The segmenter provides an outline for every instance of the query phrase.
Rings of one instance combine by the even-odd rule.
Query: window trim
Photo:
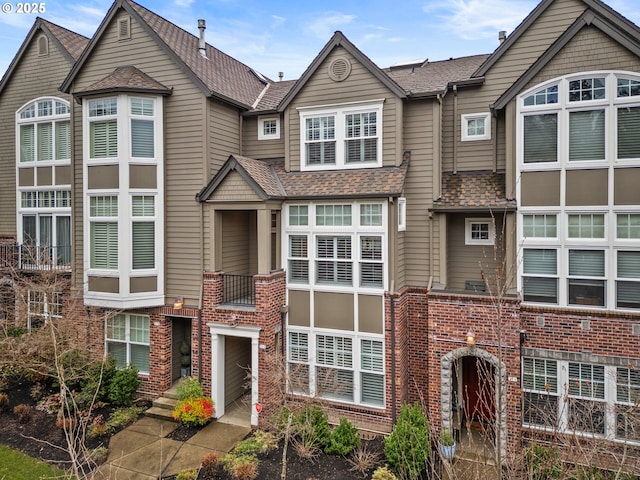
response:
[[[279,140],[281,135],[280,130],[280,118],[277,116],[258,116],[258,140]],[[275,121],[275,133],[268,133],[268,134],[264,132],[264,126],[267,121]]]
[[[481,218],[469,217],[465,219],[465,245],[469,246],[474,245],[488,245],[493,246],[495,243],[495,226],[493,218]],[[476,239],[472,238],[473,226],[475,224],[488,225],[488,239]]]
[[[406,215],[407,210],[406,205],[407,207],[407,201],[406,197],[399,197],[397,201],[398,203],[398,208],[397,212],[398,220],[398,232],[406,231],[407,226]]]
[[[105,355],[108,355],[108,347],[110,343],[125,344],[126,354],[126,367],[122,367],[127,369],[131,364],[131,346],[134,345],[146,346],[149,350],[149,356],[148,360],[149,364],[149,371],[138,369],[138,374],[146,376],[150,374],[151,364],[151,329],[152,323],[149,315],[134,313],[120,313],[105,319],[104,327]],[[146,318],[148,326],[149,340],[147,343],[141,342],[136,342],[131,340],[131,316],[137,316]],[[108,328],[109,322],[119,316],[125,317],[125,339],[123,340],[108,337]]]
[[[492,127],[491,114],[490,112],[483,112],[483,113],[461,114],[461,142],[472,141],[491,140],[491,131]],[[484,133],[480,134],[470,135],[468,130],[470,121],[475,120],[482,120],[484,121]]]
[[[377,168],[383,166],[383,111],[384,99],[378,99],[365,102],[352,102],[340,104],[320,106],[301,107],[297,108],[299,115],[300,141],[299,159],[301,171],[338,170],[349,169]],[[376,112],[376,136],[371,138],[377,138],[376,153],[376,161],[360,162],[346,162],[346,142],[349,137],[346,136],[346,116],[352,114],[372,113]],[[329,116],[335,117],[334,127],[335,133],[335,163],[323,163],[315,165],[308,165],[306,159],[306,120],[312,118],[327,117]]]

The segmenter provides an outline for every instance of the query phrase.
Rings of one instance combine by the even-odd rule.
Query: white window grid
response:
[[[68,102],[62,99],[51,97],[44,97],[33,100],[26,105],[21,107],[16,113],[16,152],[18,165],[25,166],[35,163],[40,164],[70,164],[70,112]],[[23,131],[26,138],[31,137],[31,147],[23,148],[22,143]],[[41,141],[46,141],[46,144],[39,145]]]
[[[105,323],[105,345],[107,351],[109,343],[124,345],[126,353],[126,364],[122,367],[131,365],[132,359],[132,346],[136,345],[149,348],[150,344],[150,319],[148,315],[130,314],[117,314],[107,319]],[[138,367],[139,373],[144,374],[149,374],[149,369]]]
[[[490,112],[483,112],[481,113],[465,114],[461,115],[461,139],[463,142],[468,141],[491,140],[491,116]]]
[[[290,269],[296,269],[288,272],[288,283],[296,288],[329,291],[379,291],[386,285],[387,275],[384,267],[387,256],[386,236],[387,208],[385,203],[355,202],[350,204],[318,204],[312,203],[303,206],[298,204],[286,205],[284,214],[287,237],[282,253]],[[365,269],[368,276],[375,272],[375,282],[368,281],[362,282],[363,275],[361,268],[363,264],[367,265]],[[368,238],[381,247],[371,251],[371,242],[362,243],[361,237]],[[334,282],[325,276],[334,271]],[[381,222],[377,218],[378,207],[374,205],[380,205]],[[308,223],[301,226],[300,218],[304,218]],[[372,227],[370,223],[381,223]],[[360,205],[367,205],[362,211]],[[364,218],[359,214],[365,213]]]
[[[277,117],[258,117],[258,140],[276,140],[280,139],[280,119]]]
[[[48,320],[62,317],[62,292],[49,292],[33,290],[28,290],[27,295],[27,303],[28,323],[27,328],[30,330],[38,324],[42,323],[46,324]]]
[[[467,218],[465,221],[465,245],[493,245],[495,240],[495,226],[493,218]]]
[[[333,401],[366,406],[373,408],[385,408],[385,381],[386,377],[384,340],[382,336],[375,336],[323,330],[294,328],[289,327],[288,331],[287,350],[288,372],[297,378],[291,380],[289,388],[292,393],[308,396],[326,398]],[[363,394],[363,382],[371,384],[375,376],[374,387],[379,383],[381,388],[375,395],[382,402],[367,402]],[[331,387],[324,391],[322,381],[329,377],[345,380],[351,391],[341,391],[339,386],[335,392]],[[299,381],[308,382],[301,387]]]
[[[374,168],[382,166],[382,120],[383,100],[373,100],[372,102],[298,108],[299,114],[301,135],[300,144],[300,170],[314,170],[364,168]],[[309,164],[307,152],[308,146],[313,144],[318,145],[316,154],[318,161]],[[350,145],[352,154],[356,150],[362,153],[356,161],[354,156],[350,162],[348,153]],[[359,146],[353,147],[357,139]]]

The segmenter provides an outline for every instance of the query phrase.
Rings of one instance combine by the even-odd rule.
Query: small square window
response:
[[[491,138],[491,127],[490,114],[488,111],[487,113],[471,114],[462,115],[461,128],[461,141],[488,140]]]
[[[275,117],[259,117],[258,122],[258,140],[275,140],[280,139],[280,125],[279,118]]]
[[[465,245],[493,245],[495,235],[495,231],[492,219],[486,219],[479,218],[475,219],[466,219],[465,232]]]

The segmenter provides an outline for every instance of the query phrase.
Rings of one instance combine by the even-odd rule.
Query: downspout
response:
[[[396,408],[396,387],[397,389],[396,380],[396,338],[395,331],[396,327],[395,316],[395,304],[394,283],[393,279],[391,285],[390,298],[391,332],[391,346],[392,350],[391,355],[392,390],[391,394],[392,398],[392,425],[396,425],[396,419],[397,415]]]
[[[203,202],[199,202],[200,206],[200,237],[201,241],[200,250],[200,269],[202,277],[201,286],[199,294],[198,307],[198,317],[197,321],[198,331],[198,379],[201,384],[202,382],[202,314],[203,306],[204,284],[204,228],[203,230],[204,215]]]
[[[453,175],[457,174],[457,151],[458,129],[458,123],[457,119],[458,115],[458,103],[457,86],[455,83],[453,86],[454,99],[453,114],[454,135],[453,136]]]
[[[494,147],[494,156],[493,173],[497,173],[498,157],[498,143],[499,139],[498,138],[499,124],[497,112],[496,110],[492,108],[492,115],[495,120],[495,130],[493,135]]]

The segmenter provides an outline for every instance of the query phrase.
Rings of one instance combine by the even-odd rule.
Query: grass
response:
[[[29,480],[49,478],[66,478],[67,475],[65,471],[54,467],[4,446],[0,445],[0,480]]]

